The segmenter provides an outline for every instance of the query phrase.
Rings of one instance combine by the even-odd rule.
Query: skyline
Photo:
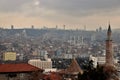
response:
[[[63,25],[66,25],[66,28],[69,29],[84,29],[84,26],[86,26],[86,29],[89,30],[94,30],[97,28],[102,27],[103,29],[107,29],[109,22],[110,21],[112,28],[112,29],[119,28],[120,24],[119,22],[120,20],[120,4],[119,6],[120,1],[118,0],[99,0],[101,1],[95,0],[0,0],[0,26],[6,28],[10,28],[11,25],[13,25],[18,28],[30,28],[32,24],[33,26],[34,24],[35,28],[41,28],[44,26],[46,26],[50,28],[55,28],[55,27],[57,24],[59,29],[61,25],[63,29]],[[27,26],[29,27],[24,27]]]

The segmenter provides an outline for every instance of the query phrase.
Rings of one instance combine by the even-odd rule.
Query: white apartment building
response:
[[[52,69],[52,63],[51,59],[49,59],[45,61],[43,61],[39,59],[32,59],[28,61],[28,64],[30,64],[39,68],[44,69]]]

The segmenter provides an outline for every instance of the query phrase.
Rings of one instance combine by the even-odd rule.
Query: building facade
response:
[[[3,55],[3,60],[6,61],[15,61],[16,59],[16,52],[5,52]]]
[[[33,60],[29,60],[28,63],[39,68],[46,69],[52,69],[52,61],[50,60],[43,61],[39,59],[31,59]]]

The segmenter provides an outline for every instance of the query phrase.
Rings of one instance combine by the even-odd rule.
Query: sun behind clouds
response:
[[[40,5],[40,1],[39,0],[35,0],[34,3],[35,7],[36,6]]]

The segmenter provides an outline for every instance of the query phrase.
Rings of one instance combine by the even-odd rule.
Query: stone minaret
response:
[[[106,64],[109,65],[113,65],[114,64],[113,57],[112,42],[111,35],[112,33],[110,23],[108,29],[107,34],[106,47]]]

